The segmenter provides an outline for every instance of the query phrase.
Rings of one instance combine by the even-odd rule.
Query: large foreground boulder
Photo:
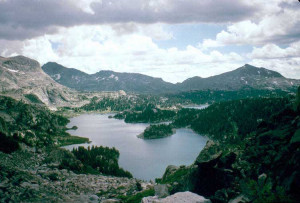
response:
[[[179,192],[165,198],[161,198],[161,199],[156,196],[148,197],[146,197],[142,199],[142,203],[185,203],[210,203],[212,202],[208,199],[204,198],[204,197],[191,192],[187,192]]]

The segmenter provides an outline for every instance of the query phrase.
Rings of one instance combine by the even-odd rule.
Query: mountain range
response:
[[[164,81],[160,78],[156,78],[141,74],[135,73],[122,73],[106,70],[100,71],[94,74],[88,74],[73,68],[67,68],[59,64],[53,62],[49,62],[42,66],[42,68],[52,79],[61,84],[70,88],[75,89],[79,91],[114,91],[123,90],[127,92],[144,93],[161,93],[173,91],[173,84]]]
[[[300,84],[300,80],[286,78],[277,72],[262,68],[257,67],[247,64],[235,70],[218,75],[205,78],[198,77],[198,76],[190,78],[180,83],[173,84],[165,81],[160,78],[151,77],[146,75],[134,73],[123,73],[103,70],[93,74],[88,74],[73,68],[68,68],[53,62],[49,62],[42,66],[42,68],[53,80],[65,86],[81,91],[114,91],[123,90],[127,92],[142,93],[167,93],[196,90],[205,90],[209,89],[214,90],[238,90],[243,88],[268,89],[272,90],[272,89],[295,90]]]

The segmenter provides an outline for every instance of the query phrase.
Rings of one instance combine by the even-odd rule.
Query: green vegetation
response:
[[[168,98],[159,96],[151,95],[131,95],[127,96],[122,96],[115,98],[103,97],[105,98],[99,98],[95,97],[91,99],[90,103],[83,106],[79,108],[74,108],[74,111],[78,112],[83,111],[113,111],[117,112],[124,111],[128,111],[128,110],[140,112],[141,111],[145,111],[145,108],[152,108],[152,109],[157,106],[159,106],[162,108],[167,108],[178,104],[177,101],[169,100]]]
[[[195,181],[194,177],[195,177],[197,172],[197,168],[192,166],[193,167],[187,166],[189,167],[183,166],[179,166],[181,167],[171,170],[169,168],[174,166],[169,166],[166,170],[166,171],[162,178],[158,178],[157,177],[156,182],[160,184],[169,184],[170,186],[169,190],[171,193],[175,193],[179,191],[189,191],[193,190],[193,186],[195,185]],[[172,184],[175,183],[176,181],[176,184]]]
[[[17,140],[17,139],[8,136],[3,133],[0,132],[0,141],[1,139],[0,146],[0,151],[4,152],[5,153],[10,153],[15,151],[19,149],[19,144]]]
[[[171,100],[178,101],[176,102],[181,103],[184,101],[196,104],[203,104],[207,103],[211,104],[217,102],[229,101],[236,100],[251,98],[273,98],[286,97],[290,95],[291,94],[290,92],[279,89],[273,90],[259,89],[249,88],[250,87],[242,89],[233,91],[217,90],[201,90],[185,92],[178,93],[174,94],[169,94],[165,96],[167,97]]]
[[[119,119],[125,119],[123,120],[127,123],[156,123],[160,122],[169,121],[173,119],[175,117],[176,113],[176,112],[169,110],[162,110],[158,108],[154,107],[156,106],[152,104],[148,104],[142,111],[126,111],[117,114],[113,117]]]
[[[57,137],[57,140],[59,144],[59,146],[64,146],[68,145],[77,144],[87,143],[89,142],[89,138],[82,137],[76,136],[63,136],[61,137]]]
[[[238,101],[225,102],[212,105],[206,109],[200,111],[187,109],[183,109],[182,112],[178,112],[178,118],[182,119],[175,121],[178,125],[185,126],[191,121],[191,127],[201,132],[214,133],[210,136],[214,139],[209,141],[192,166],[173,169],[167,169],[162,179],[156,181],[170,184],[172,189],[171,193],[189,190],[204,196],[210,199],[214,202],[226,202],[240,195],[250,202],[299,202],[299,178],[300,161],[299,146],[300,119],[299,102],[300,95],[299,93],[294,106],[291,100],[285,98],[253,99],[249,99]],[[201,122],[206,122],[207,128],[201,126]],[[227,136],[231,134],[237,135],[235,136]],[[241,139],[235,139],[238,135]],[[231,125],[233,121],[236,125]],[[193,169],[190,173],[188,169]],[[222,137],[222,132],[225,132]]]
[[[43,104],[43,103],[36,95],[32,94],[26,94],[24,95],[26,99],[27,98],[31,103],[38,104]]]
[[[138,136],[139,138],[148,139],[155,139],[167,137],[172,135],[174,132],[172,129],[171,125],[161,124],[157,124],[159,125],[151,125],[145,129],[143,133]]]
[[[97,173],[95,174],[100,173],[104,174],[109,175],[132,178],[132,175],[127,171],[119,167],[118,162],[119,155],[120,155],[118,150],[114,148],[111,148],[99,146],[93,146],[86,149],[83,147],[78,147],[77,149],[73,148],[72,152],[78,160],[80,160],[84,166],[83,170],[78,172]]]
[[[86,138],[73,137],[69,135],[66,131],[67,130],[66,126],[69,121],[68,119],[58,114],[52,112],[45,107],[38,105],[34,105],[26,104],[21,101],[17,101],[13,99],[8,97],[0,96],[0,132],[11,138],[9,139],[19,143],[20,142],[24,143],[29,146],[40,147],[52,146],[56,145],[61,146],[65,144],[82,143],[88,141]]]
[[[106,110],[115,111],[121,111],[132,108],[131,107],[131,104],[130,99],[129,101],[127,97],[121,97],[116,99],[110,98],[105,97],[105,98],[98,100],[98,98],[96,97],[94,97],[89,104],[87,104],[77,110],[83,109],[81,110],[90,111],[108,111]]]
[[[134,194],[136,195],[130,196],[118,196],[117,198],[122,200],[122,202],[127,203],[140,203],[144,197],[153,196],[155,195],[155,193],[154,189],[148,189],[146,190],[145,190],[141,192]]]
[[[217,103],[216,103],[202,110],[190,109],[183,109],[178,112],[177,116],[172,124],[177,128],[190,126],[192,129],[200,134],[205,134],[213,139],[233,143],[238,142],[242,139],[249,133],[255,130],[258,124],[263,120],[267,119],[273,114],[283,109],[290,104],[290,100],[287,98],[258,98],[256,99],[247,99]]]
[[[254,203],[267,202],[293,202],[293,200],[288,197],[285,192],[283,187],[280,186],[274,187],[269,177],[265,179],[256,181],[254,180],[249,179],[241,182],[241,189],[242,193]]]

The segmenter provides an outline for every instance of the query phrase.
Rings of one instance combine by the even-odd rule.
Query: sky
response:
[[[166,0],[0,0],[0,55],[6,57],[18,55],[23,55],[36,60],[42,65],[50,61],[58,63],[70,68],[75,68],[88,73],[93,73],[103,70],[111,70],[121,72],[134,72],[162,78],[166,81],[176,83],[194,76],[207,77],[233,70],[247,63],[256,66],[280,72],[284,77],[300,79],[300,4],[298,0]]]

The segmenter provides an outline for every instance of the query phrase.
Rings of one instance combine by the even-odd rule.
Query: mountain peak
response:
[[[231,72],[235,72],[241,76],[245,77],[250,76],[257,76],[267,78],[284,78],[281,74],[275,71],[274,71],[260,67],[256,67],[249,64],[245,64],[245,65]]]
[[[246,64],[240,68],[253,69],[259,69],[259,68],[249,64]]]
[[[21,55],[17,55],[19,56],[9,57],[7,58],[1,57],[2,65],[7,66],[13,67],[14,70],[18,70],[23,71],[21,70],[28,71],[35,71],[40,70],[40,65],[37,61],[26,57]]]

